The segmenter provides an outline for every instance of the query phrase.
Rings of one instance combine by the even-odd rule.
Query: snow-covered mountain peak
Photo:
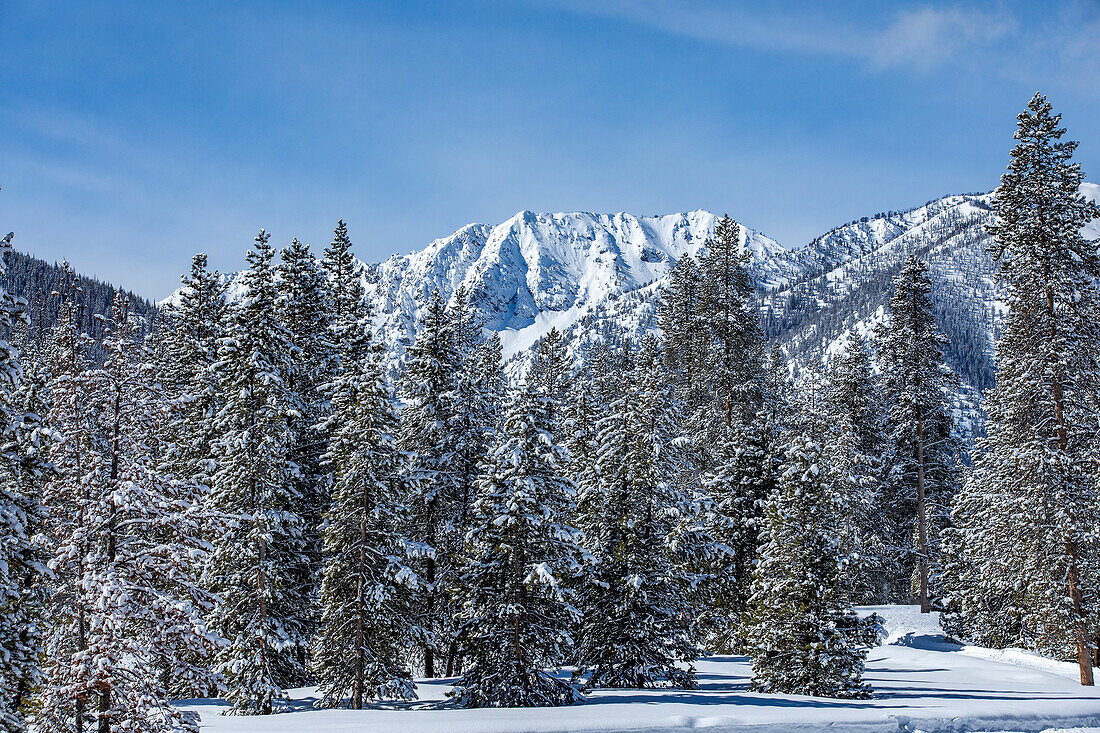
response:
[[[595,308],[664,279],[678,260],[686,254],[696,255],[713,233],[718,216],[702,209],[688,212],[642,217],[623,212],[603,214],[584,212],[539,213],[524,209],[498,225],[470,224],[414,253],[394,256],[379,265],[368,266],[368,288],[375,303],[376,329],[393,347],[393,358],[398,359],[413,336],[419,310],[436,289],[447,300],[462,286],[486,327],[502,334],[507,357],[526,347],[553,325],[564,331]],[[741,243],[752,255],[752,271],[759,285],[773,287],[789,281],[801,267],[775,240],[742,226]]]

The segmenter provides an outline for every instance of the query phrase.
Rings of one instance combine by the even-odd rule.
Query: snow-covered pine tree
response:
[[[677,398],[682,404],[685,415],[690,415],[700,408],[705,398],[705,378],[709,344],[707,324],[704,318],[704,295],[703,278],[695,258],[688,254],[680,258],[671,272],[668,289],[661,293],[659,312],[659,325],[665,343],[672,347],[663,349],[664,366],[677,391]]]
[[[714,632],[712,643],[721,648],[735,648],[738,620],[747,600],[748,574],[757,546],[762,503],[774,484],[769,428],[764,421],[763,338],[754,301],[754,289],[747,267],[751,255],[740,246],[740,226],[727,216],[719,220],[701,261],[702,289],[702,310],[700,318],[707,335],[708,348],[704,378],[706,397],[684,429],[693,440],[702,471],[701,490],[707,509],[706,522],[712,543],[722,551],[714,555],[710,570],[710,625]]]
[[[866,697],[870,691],[862,679],[866,650],[874,643],[875,625],[859,619],[849,603],[845,567],[850,559],[845,555],[839,518],[845,510],[826,469],[822,447],[806,435],[796,435],[789,444],[778,489],[767,501],[759,561],[752,571],[752,585],[744,632],[745,651],[752,657],[752,689],[763,692],[831,697]]]
[[[41,483],[45,470],[40,454],[49,441],[40,428],[38,415],[27,412],[22,398],[23,378],[19,352],[8,339],[0,345],[0,732],[15,733],[26,731],[30,696],[41,682],[40,649],[46,568],[45,549],[37,537],[43,527],[44,511],[41,502]],[[0,333],[12,334],[23,319],[25,302],[0,287]],[[0,240],[0,276],[4,272],[13,234],[9,234]]]
[[[841,486],[839,490],[848,508],[843,526],[847,540],[846,551],[858,555],[860,574],[852,578],[852,590],[859,602],[868,603],[889,601],[889,562],[882,541],[882,516],[880,511],[883,441],[885,421],[877,379],[873,371],[871,353],[867,340],[858,331],[850,331],[843,349],[827,366],[822,391],[825,416],[823,440],[827,448],[828,462]]]
[[[362,273],[362,266],[352,253],[352,245],[345,222],[341,219],[335,228],[333,241],[326,247],[321,262],[321,266],[329,278],[332,293],[331,320],[335,323],[345,319],[349,312],[358,312],[363,294],[361,279]]]
[[[420,320],[415,342],[408,348],[402,381],[404,408],[402,412],[399,445],[406,457],[406,471],[411,487],[409,499],[409,537],[433,549],[423,556],[418,572],[427,585],[421,596],[422,662],[425,677],[435,677],[435,661],[441,644],[448,644],[454,630],[454,610],[443,591],[454,579],[455,566],[462,542],[461,529],[456,521],[461,496],[456,476],[456,448],[449,427],[453,419],[453,394],[457,360],[453,332],[442,297],[435,291]]]
[[[762,389],[763,337],[755,304],[753,284],[747,268],[751,256],[740,244],[740,226],[726,215],[717,222],[714,236],[709,240],[701,262],[703,309],[701,316],[708,334],[708,349],[705,374],[709,402],[695,421],[697,429],[703,431],[702,440],[718,437],[722,427],[731,428],[737,423],[748,424],[755,419],[763,398]]]
[[[574,529],[563,521],[568,511],[569,482],[562,475],[564,460],[550,430],[550,399],[542,390],[524,385],[512,393],[502,433],[489,458],[474,508],[474,523],[467,536],[469,555],[462,573],[462,635],[466,658],[465,670],[452,694],[462,707],[539,707],[571,704],[581,698],[573,686],[545,669],[561,664],[567,656],[576,615],[565,580],[577,570],[581,554]]]
[[[214,445],[217,469],[212,482],[212,507],[229,519],[218,537],[205,576],[207,586],[221,598],[212,616],[213,627],[230,643],[219,653],[217,668],[226,678],[233,713],[271,714],[275,701],[285,697],[285,686],[303,677],[299,647],[309,642],[303,634],[310,602],[297,570],[306,560],[302,501],[287,458],[292,444],[292,403],[286,380],[292,366],[290,337],[276,313],[277,290],[269,235],[261,230],[247,256],[249,267],[242,276],[243,296],[231,307],[227,335],[219,340],[219,361],[214,365],[225,402],[217,417],[218,438]]]
[[[881,497],[885,542],[893,555],[895,599],[916,595],[923,612],[929,612],[935,589],[931,587],[933,571],[939,552],[939,533],[945,523],[949,503],[957,488],[956,448],[952,439],[953,421],[947,394],[953,378],[943,359],[944,340],[935,323],[928,265],[915,257],[910,257],[895,281],[895,290],[888,305],[889,320],[878,329],[877,342],[889,434],[886,458],[889,467]],[[916,585],[916,593],[908,593],[910,585]]]
[[[70,730],[74,718],[96,724],[100,733],[108,733],[113,727],[133,731],[197,730],[197,720],[170,707],[171,692],[187,696],[206,695],[217,689],[217,681],[207,668],[219,639],[207,630],[201,615],[209,608],[209,597],[198,586],[195,563],[203,563],[208,547],[201,537],[201,515],[196,511],[197,485],[164,472],[162,461],[169,400],[157,376],[151,351],[140,336],[141,326],[131,315],[125,298],[117,293],[104,338],[104,367],[87,369],[74,381],[88,410],[75,436],[84,446],[80,463],[62,462],[66,468],[80,471],[63,477],[58,484],[79,483],[75,496],[59,492],[50,498],[77,498],[78,521],[51,523],[59,543],[54,568],[79,571],[59,573],[61,602],[73,601],[82,612],[74,629],[70,620],[57,626],[61,635],[76,632],[76,640],[57,637],[63,657],[54,662],[42,701],[41,731]],[[75,564],[63,555],[78,549],[85,551]],[[64,503],[52,503],[53,511],[71,511]],[[63,386],[54,393],[67,397]]]
[[[680,573],[685,564],[676,555],[675,537],[686,502],[672,482],[678,462],[672,413],[672,387],[663,381],[660,350],[656,338],[647,335],[639,344],[634,367],[598,425],[595,486],[587,490],[580,519],[585,547],[593,556],[578,596],[584,614],[573,656],[577,679],[585,678],[587,687],[614,687],[695,686],[693,662],[699,652],[694,646],[689,586]]]
[[[382,379],[379,348],[372,343],[368,312],[361,300],[356,311],[348,301],[332,331],[338,346],[339,368],[332,382],[323,388],[332,408],[317,429],[329,437],[323,465],[332,475],[332,495],[322,523],[324,568],[319,600],[320,610],[319,627],[313,650],[313,669],[323,694],[322,705],[361,709],[366,701],[383,698],[410,699],[416,695],[405,657],[421,638],[416,617],[417,576],[409,569],[406,544],[399,530],[406,525],[402,512],[407,491],[396,444],[397,414],[390,388]]]
[[[486,340],[476,313],[469,303],[465,286],[459,285],[447,310],[456,364],[449,401],[449,421],[445,427],[454,452],[452,462],[457,500],[454,535],[461,538],[470,527],[471,515],[483,462],[494,442],[504,390],[504,380],[500,362],[501,346],[498,335]],[[457,637],[452,634],[447,649],[444,673],[449,678],[461,663],[461,652]],[[450,596],[456,592],[452,586],[443,590]]]
[[[547,397],[551,430],[555,432],[555,438],[560,440],[559,432],[567,389],[566,379],[573,366],[573,361],[568,352],[564,336],[556,327],[552,327],[549,332],[538,341],[533,349],[533,356],[528,378],[531,388],[538,390]]]
[[[782,445],[784,432],[790,427],[792,404],[792,391],[789,365],[781,348],[776,344],[766,355],[764,367],[764,419],[776,446]],[[770,451],[773,461],[782,461],[781,451],[777,449]]]
[[[996,349],[997,386],[988,397],[987,439],[981,441],[974,471],[953,512],[959,535],[952,542],[955,581],[949,600],[964,631],[988,638],[990,626],[1007,628],[1013,643],[1078,661],[1082,685],[1092,685],[1100,568],[1097,427],[1100,416],[1100,290],[1100,258],[1096,242],[1085,239],[1081,228],[1100,214],[1079,192],[1085,176],[1072,158],[1078,143],[1065,140],[1061,120],[1042,94],[1036,94],[1019,117],[1011,161],[995,194],[996,224],[989,228],[1009,308]]]
[[[488,346],[475,313],[468,303],[465,287],[461,285],[455,293],[448,314],[456,367],[450,397],[450,418],[446,428],[455,449],[453,464],[458,498],[458,522],[464,530],[476,493],[476,486],[480,473],[480,465],[492,444],[495,424],[502,397],[503,379],[499,359],[494,363],[492,351],[496,346]]]
[[[183,276],[178,300],[166,309],[167,327],[162,338],[160,373],[166,387],[176,403],[169,429],[171,440],[167,462],[175,474],[208,486],[213,468],[211,443],[214,438],[214,420],[221,403],[213,367],[217,359],[217,341],[224,326],[225,306],[225,286],[219,273],[208,269],[207,255],[200,253],[193,256],[190,274]]]
[[[327,399],[320,388],[331,379],[336,357],[329,319],[332,295],[328,278],[307,246],[295,239],[279,253],[281,261],[276,268],[278,295],[275,311],[293,346],[290,368],[286,376],[286,385],[294,414],[289,422],[292,438],[287,453],[287,459],[300,501],[308,559],[296,569],[300,583],[309,597],[314,597],[321,582],[321,517],[328,503],[329,478],[320,466],[326,440],[317,429],[328,409]],[[306,635],[312,636],[317,621],[311,616],[307,618]],[[308,667],[304,646],[299,648],[303,670]]]
[[[70,266],[64,262],[57,291],[60,302],[58,314],[45,355],[46,389],[50,404],[45,427],[57,438],[50,444],[47,459],[54,470],[43,490],[49,551],[48,566],[52,576],[49,585],[44,660],[45,677],[34,725],[44,732],[80,730],[89,725],[92,696],[73,658],[88,653],[89,615],[94,605],[83,582],[91,549],[91,490],[84,480],[90,462],[94,436],[90,428],[93,413],[88,408],[85,383],[87,366],[86,348],[90,340],[79,328],[83,318],[80,287]]]

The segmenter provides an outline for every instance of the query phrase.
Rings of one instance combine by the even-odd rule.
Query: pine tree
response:
[[[361,710],[365,700],[384,698],[411,699],[415,688],[404,658],[420,637],[415,616],[418,581],[406,558],[407,545],[398,530],[406,524],[401,512],[407,489],[401,474],[400,457],[396,446],[397,414],[390,392],[381,375],[379,347],[373,346],[367,310],[360,301],[358,313],[348,306],[333,330],[339,344],[339,372],[325,390],[332,408],[317,429],[330,437],[323,464],[333,478],[332,497],[322,527],[324,543],[324,571],[320,594],[320,619],[313,654],[315,672],[327,706],[346,706]]]
[[[56,437],[49,446],[48,460],[54,469],[42,492],[46,513],[46,533],[50,541],[48,566],[51,573],[47,611],[50,622],[44,644],[45,678],[36,725],[45,731],[81,730],[88,725],[92,693],[72,659],[88,653],[89,616],[93,604],[83,580],[89,568],[86,559],[91,553],[92,526],[89,519],[93,497],[84,479],[90,460],[93,436],[89,428],[91,417],[84,385],[88,363],[85,351],[90,340],[81,330],[82,314],[81,293],[75,274],[64,262],[57,292],[61,304],[46,352],[46,383],[50,406],[46,419],[47,429]]]
[[[1082,685],[1092,685],[1097,606],[1095,591],[1100,575],[1097,539],[1100,534],[1096,429],[1100,415],[1098,375],[1100,371],[1100,256],[1095,242],[1086,240],[1081,229],[1100,214],[1080,193],[1084,175],[1072,157],[1078,143],[1061,139],[1066,132],[1044,96],[1037,93],[1019,116],[1012,158],[995,194],[996,224],[989,229],[1009,308],[996,349],[997,386],[988,397],[988,438],[980,442],[975,468],[953,511],[959,535],[952,540],[952,609],[962,614],[961,627],[988,637],[988,625],[1002,626],[1013,643],[1078,660]],[[990,570],[998,573],[997,578],[984,578]],[[976,581],[970,588],[957,581]]]
[[[288,456],[293,437],[290,425],[293,408],[286,379],[292,367],[290,335],[277,319],[274,255],[267,233],[261,230],[248,254],[249,268],[242,277],[244,294],[232,308],[227,333],[219,342],[219,360],[215,366],[225,403],[217,417],[218,440],[213,444],[218,468],[212,479],[212,505],[229,520],[215,543],[213,556],[206,570],[206,583],[221,598],[212,616],[213,626],[230,643],[219,653],[217,669],[225,676],[234,713],[270,714],[276,701],[285,697],[284,686],[303,678],[299,648],[307,643],[304,632],[309,600],[297,569],[306,561],[302,498],[292,477]]]
[[[428,677],[435,676],[435,660],[440,644],[454,633],[453,611],[443,590],[452,583],[462,539],[457,513],[461,504],[461,491],[458,485],[454,437],[448,428],[454,419],[453,391],[457,360],[453,332],[442,297],[435,291],[420,322],[415,343],[408,348],[403,384],[405,408],[402,412],[400,446],[406,456],[406,470],[411,484],[409,530],[411,538],[433,549],[424,555],[419,572],[427,585],[421,597],[423,672]]]
[[[213,367],[217,359],[217,343],[224,325],[225,309],[225,286],[219,273],[208,271],[206,254],[194,254],[190,275],[183,276],[178,301],[166,309],[166,324],[161,359],[161,375],[167,389],[176,402],[169,430],[172,438],[167,461],[178,476],[190,478],[203,485],[209,485],[213,465],[211,444],[214,439],[214,420],[221,403]]]
[[[882,488],[882,456],[885,448],[883,437],[885,418],[877,379],[873,372],[872,358],[868,342],[860,333],[853,331],[848,334],[844,349],[829,364],[824,376],[823,395],[825,422],[822,438],[827,448],[827,462],[840,484],[839,491],[849,509],[844,522],[847,552],[858,556],[861,574],[852,578],[854,596],[864,603],[889,601],[890,571],[889,555],[883,543]]]
[[[595,486],[586,490],[580,519],[585,545],[594,557],[579,597],[584,614],[574,655],[577,679],[585,675],[587,687],[647,687],[669,685],[693,688],[695,681],[693,662],[698,653],[693,642],[691,606],[673,542],[684,501],[672,482],[676,467],[670,388],[661,382],[660,353],[656,340],[649,335],[640,343],[634,370],[599,424]]]
[[[710,576],[708,624],[713,632],[712,644],[725,649],[737,648],[737,625],[747,597],[748,573],[756,552],[763,501],[773,485],[770,437],[764,409],[763,339],[756,310],[753,285],[747,267],[751,255],[740,246],[740,226],[727,216],[719,220],[701,261],[702,311],[699,317],[708,345],[704,375],[705,398],[683,430],[693,439],[701,473],[701,491],[710,543],[717,549],[707,570]]]
[[[361,265],[352,253],[352,245],[345,222],[341,218],[334,231],[334,238],[325,251],[320,265],[329,278],[333,296],[331,316],[333,324],[347,318],[349,312],[358,312],[363,295]]]
[[[533,358],[528,377],[531,387],[546,395],[548,400],[550,427],[556,438],[562,418],[561,409],[566,402],[565,397],[567,389],[566,378],[573,365],[572,358],[568,353],[563,334],[553,326],[549,332],[536,343],[533,350]]]
[[[870,691],[862,679],[866,649],[874,642],[874,623],[860,620],[851,608],[845,581],[849,576],[838,519],[845,510],[825,467],[821,445],[801,434],[791,439],[778,489],[767,501],[759,562],[753,570],[752,591],[746,616],[745,647],[752,660],[752,689],[763,692],[831,697],[866,697]]]
[[[19,733],[27,729],[28,700],[41,681],[40,649],[46,568],[44,549],[36,538],[44,523],[44,512],[41,502],[41,482],[46,469],[40,456],[49,439],[39,425],[38,415],[27,411],[22,398],[24,379],[19,352],[9,341],[0,345],[0,517],[0,732]],[[0,333],[12,334],[24,318],[25,303],[0,287]],[[0,274],[4,273],[13,235],[9,234],[0,241]]]
[[[696,260],[690,255],[684,255],[670,272],[668,289],[660,294],[659,326],[665,343],[675,347],[663,349],[665,369],[677,390],[677,397],[688,415],[699,409],[705,399],[706,366],[709,348],[707,322],[705,318],[705,295],[703,278]]]
[[[327,399],[320,388],[330,380],[336,358],[329,319],[332,296],[326,275],[307,246],[294,239],[280,254],[281,261],[276,268],[278,295],[275,311],[292,347],[290,365],[285,380],[292,411],[290,421],[291,443],[287,451],[288,466],[299,498],[308,558],[296,568],[299,583],[309,597],[314,597],[320,582],[321,544],[320,521],[328,502],[328,477],[320,465],[326,442],[317,428],[328,410]],[[311,637],[316,620],[308,617],[305,633]],[[304,670],[307,666],[302,645],[301,665]]]
[[[465,288],[460,285],[448,310],[448,316],[456,366],[449,402],[450,419],[445,427],[455,448],[454,462],[459,524],[463,527],[467,521],[476,492],[476,485],[480,472],[480,464],[492,444],[496,416],[502,398],[503,381],[498,354],[499,336],[491,342],[483,337],[473,309],[469,306]]]
[[[58,466],[68,470],[49,492],[51,510],[69,512],[74,508],[62,500],[75,500],[76,521],[52,521],[50,530],[59,541],[52,564],[61,584],[53,599],[57,619],[51,653],[57,652],[43,696],[40,730],[69,730],[74,717],[78,729],[86,719],[104,733],[115,727],[136,731],[197,730],[197,721],[170,707],[171,691],[189,696],[208,694],[217,686],[206,666],[219,639],[207,630],[201,616],[209,607],[209,596],[197,586],[193,563],[203,561],[207,546],[201,537],[196,485],[164,471],[161,461],[169,401],[156,374],[150,350],[140,337],[141,325],[131,318],[125,298],[118,294],[108,323],[104,346],[107,358],[102,368],[87,368],[66,385],[60,381],[54,390],[65,410],[71,388],[87,407],[87,421],[67,437],[78,441],[79,463],[64,455]],[[78,618],[69,616],[74,605]]]
[[[501,368],[501,345],[498,335],[486,340],[474,310],[469,304],[465,287],[460,284],[447,311],[455,362],[452,389],[447,399],[449,418],[445,428],[454,451],[452,461],[456,505],[452,537],[462,537],[469,528],[483,461],[495,442],[498,418],[504,393],[504,380]],[[461,650],[456,636],[452,634],[448,645],[444,674],[450,677],[461,663]],[[441,590],[449,596],[454,596],[457,590],[452,583]]]
[[[705,440],[718,436],[722,426],[730,429],[737,423],[747,424],[753,420],[762,400],[762,384],[763,339],[755,306],[754,289],[747,267],[751,256],[740,244],[740,226],[726,215],[717,222],[714,236],[709,240],[701,264],[703,296],[703,315],[709,343],[705,375],[709,400],[704,412],[696,420],[696,427],[704,432]]]
[[[887,459],[890,470],[884,491],[886,522],[885,539],[894,552],[896,595],[903,597],[908,578],[915,578],[922,613],[931,611],[933,564],[938,553],[938,539],[951,497],[956,491],[955,449],[952,438],[953,420],[946,397],[953,378],[943,360],[944,339],[935,325],[928,265],[911,256],[895,281],[895,291],[889,303],[889,323],[878,330],[878,347],[890,435]]]
[[[571,704],[581,698],[572,686],[544,669],[562,663],[571,644],[570,629],[576,619],[565,579],[576,571],[580,557],[575,530],[562,521],[567,512],[568,481],[561,475],[564,460],[550,432],[550,399],[541,390],[522,387],[513,393],[501,437],[491,454],[474,508],[474,524],[468,534],[469,556],[462,574],[463,599],[461,632],[467,657],[466,670],[452,693],[460,707],[538,707]]]

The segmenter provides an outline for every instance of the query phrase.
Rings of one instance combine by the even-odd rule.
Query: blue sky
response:
[[[338,217],[346,218],[360,257],[372,260],[415,249],[472,221],[499,222],[521,209],[663,213],[701,208],[724,212],[788,244],[801,244],[834,225],[886,209],[907,208],[946,193],[992,189],[1006,163],[1016,116],[1036,89],[1046,92],[1080,146],[1077,157],[1093,181],[1100,175],[1100,3],[917,4],[868,2],[746,4],[668,0],[555,0],[551,2],[67,2],[0,0],[0,229],[16,231],[16,246],[50,260],[68,258],[77,268],[158,298],[173,290],[194,251],[206,251],[221,270],[236,269],[255,231],[265,226],[280,244],[295,236],[321,249]]]

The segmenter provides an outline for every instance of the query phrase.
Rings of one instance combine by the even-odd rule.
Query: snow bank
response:
[[[265,717],[226,717],[219,714],[226,704],[217,700],[185,701],[180,706],[199,713],[205,733],[301,733],[316,731],[368,733],[597,733],[679,733],[689,731],[712,733],[807,733],[849,731],[853,733],[952,733],[966,731],[1005,731],[1061,733],[1100,733],[1100,690],[1080,687],[1066,672],[1065,664],[1015,650],[997,651],[947,643],[934,614],[921,615],[915,607],[862,607],[861,613],[878,613],[884,621],[884,644],[870,651],[866,674],[876,693],[871,700],[838,700],[752,693],[747,689],[752,670],[745,657],[715,656],[699,662],[699,690],[603,690],[592,693],[586,703],[571,707],[548,709],[461,710],[452,708],[446,698],[450,680],[421,681],[417,702],[361,711],[313,709],[317,691],[309,688],[292,691],[293,703],[287,713]]]

